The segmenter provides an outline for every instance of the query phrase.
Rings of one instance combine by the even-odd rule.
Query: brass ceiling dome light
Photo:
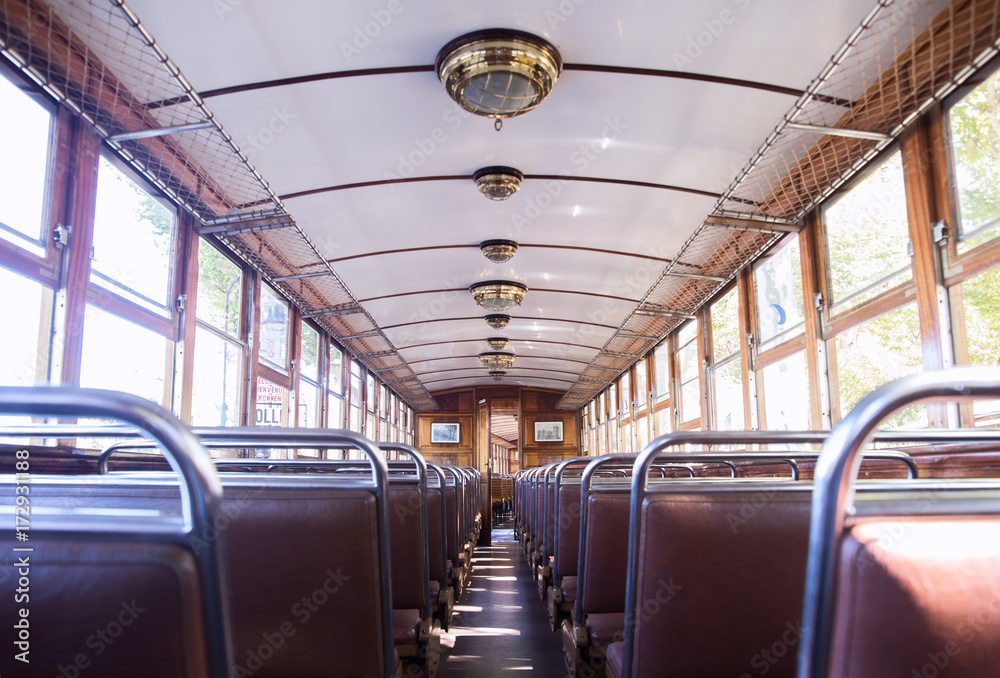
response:
[[[519,116],[535,108],[550,92],[562,69],[561,57],[555,47],[544,39],[521,31],[506,29],[488,29],[462,35],[445,45],[438,53],[435,64],[438,76],[449,95],[463,108],[477,115],[493,118],[498,132],[502,126],[502,119]]]
[[[489,199],[497,201],[505,200],[517,192],[523,179],[523,175],[520,171],[513,168],[502,166],[491,166],[480,169],[474,173],[473,178],[480,192]]]
[[[484,317],[485,320],[490,327],[496,330],[501,330],[505,328],[511,319],[510,315],[500,314],[491,314]]]
[[[523,284],[511,281],[484,281],[472,285],[469,289],[478,305],[490,311],[505,311],[521,304],[528,288]]]
[[[496,350],[502,350],[506,348],[509,344],[509,340],[505,337],[490,337],[486,339],[486,340],[490,347]]]
[[[516,355],[510,352],[491,351],[482,353],[478,356],[484,366],[491,370],[504,370],[508,369],[512,366]]]
[[[511,240],[497,240],[487,240],[482,242],[479,246],[485,257],[494,263],[504,263],[509,260],[516,254],[519,244]]]
[[[507,374],[505,370],[490,370],[489,375],[492,379],[496,381],[500,381],[504,379]]]

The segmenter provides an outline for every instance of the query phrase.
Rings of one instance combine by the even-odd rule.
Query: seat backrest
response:
[[[871,678],[887,676],[945,676],[963,678],[996,675],[1000,660],[1000,519],[995,516],[949,516],[864,519],[850,528],[841,539],[833,621],[833,634],[828,675],[849,678]]]
[[[417,609],[423,612],[429,581],[424,575],[423,563],[429,559],[428,543],[425,537],[423,520],[421,488],[414,484],[398,484],[390,482],[388,498],[390,515],[390,542],[393,609]]]
[[[4,619],[5,652],[0,653],[0,675],[37,676],[91,675],[205,678],[209,676],[197,566],[191,552],[177,545],[88,538],[86,534],[52,539],[32,530],[29,544],[15,541],[12,528],[0,534],[0,614]],[[32,551],[16,551],[28,545]]]
[[[297,474],[294,478],[280,478],[273,474],[233,474],[223,474],[222,519],[208,537],[223,539],[229,562],[229,577],[237,667],[256,676],[315,675],[332,671],[345,676],[385,676],[386,635],[381,603],[389,593],[381,587],[383,561],[378,529],[379,504],[371,486],[357,479]],[[168,513],[179,511],[180,501],[176,483],[169,474],[143,474],[143,479],[107,479],[100,484],[46,483],[43,478],[33,476],[32,493],[38,502],[50,506],[105,508],[136,507]]]
[[[583,571],[578,572],[578,596],[585,614],[600,613],[621,613],[625,611],[625,594],[626,584],[630,494],[626,492],[597,492],[589,495],[585,509],[587,513],[586,528],[580,534],[579,548]]]
[[[771,677],[794,677],[805,577],[811,504],[808,489],[767,494],[754,489],[734,489],[729,491],[706,493],[656,493],[646,496],[639,515],[638,570],[636,609],[625,612],[635,618],[632,677],[671,675],[767,675]]]
[[[580,490],[581,486],[577,483],[568,484],[564,483],[558,487],[559,501],[559,510],[555,520],[557,536],[555,542],[557,550],[555,563],[557,570],[554,574],[559,577],[566,576],[576,576],[579,544],[580,518]]]

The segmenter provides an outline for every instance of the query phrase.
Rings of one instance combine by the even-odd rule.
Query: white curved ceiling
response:
[[[747,0],[609,2],[557,0],[472,3],[383,0],[278,3],[262,0],[129,0],[128,5],[198,92],[397,352],[431,394],[449,388],[493,384],[477,358],[488,336],[506,335],[518,357],[505,382],[567,391],[624,323],[794,101],[874,6],[873,0],[751,2]],[[673,71],[675,77],[565,69],[549,98],[527,116],[507,121],[499,134],[491,121],[466,114],[448,98],[433,71],[375,74],[250,87],[256,83],[354,70],[430,66],[441,46],[463,33],[493,27],[517,28],[545,37],[560,50],[564,63]],[[467,290],[473,282],[491,279],[521,280],[530,290],[505,331],[489,329]],[[496,164],[514,166],[527,175],[521,190],[504,203],[485,200],[468,177],[479,168]],[[478,242],[496,238],[514,239],[523,246],[510,263],[492,264],[478,251]],[[416,177],[440,179],[401,184],[349,185]],[[722,78],[752,81],[760,87],[718,82]],[[565,175],[598,181],[538,179]]]

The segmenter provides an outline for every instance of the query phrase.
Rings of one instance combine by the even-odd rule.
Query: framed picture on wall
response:
[[[433,444],[448,444],[452,443],[456,444],[460,442],[460,424],[456,422],[454,423],[430,423],[430,442]]]
[[[534,425],[534,436],[535,442],[563,442],[563,421],[544,422],[536,421]]]

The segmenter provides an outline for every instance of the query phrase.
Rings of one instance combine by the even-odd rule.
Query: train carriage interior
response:
[[[0,676],[99,676],[445,678],[530,672],[555,678],[691,676],[994,678],[1000,656],[1000,0],[516,0],[494,3],[299,0],[0,0],[0,316],[10,320],[0,344]]]

